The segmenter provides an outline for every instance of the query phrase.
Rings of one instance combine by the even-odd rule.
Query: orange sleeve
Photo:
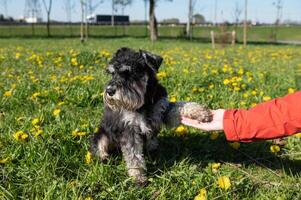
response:
[[[296,133],[301,132],[301,91],[288,95],[284,97],[274,99],[260,104],[248,110],[240,109],[226,110],[224,114],[223,124],[225,133],[227,140],[232,141],[250,142],[258,140],[272,139],[276,138],[285,137]]]

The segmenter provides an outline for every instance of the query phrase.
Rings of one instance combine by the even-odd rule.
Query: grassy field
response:
[[[170,100],[178,100],[194,101],[206,104],[211,108],[247,108],[275,97],[282,96],[297,90],[294,68],[301,68],[301,48],[292,46],[250,46],[245,49],[240,47],[212,50],[209,45],[186,41],[166,40],[153,44],[143,39],[92,39],[83,45],[74,39],[0,39],[0,194],[0,199],[170,199],[207,199],[245,199],[301,199],[301,179],[300,175],[301,165],[301,134],[289,137],[285,146],[273,146],[271,141],[244,144],[227,142],[223,133],[205,133],[185,127],[177,130],[163,128],[159,136],[160,150],[155,158],[147,158],[149,185],[143,188],[137,187],[127,175],[125,164],[120,155],[114,155],[106,165],[89,157],[89,139],[100,121],[103,112],[102,93],[104,84],[109,78],[103,71],[114,50],[122,46],[128,46],[136,49],[140,48],[161,54],[165,59],[158,75],[159,80],[168,90]],[[219,179],[225,180],[225,184],[218,184]]]
[[[89,35],[92,37],[104,38],[129,37],[147,37],[148,31],[145,26],[118,26],[114,27],[108,26],[90,26],[89,31]],[[32,28],[30,25],[26,26],[5,26],[1,25],[0,28],[0,38],[3,37],[46,37],[47,33],[46,26],[38,25],[34,27],[34,32],[32,32]],[[253,26],[249,28],[248,36],[249,42],[274,42],[273,32],[276,29],[272,26]],[[66,25],[51,25],[51,33],[52,37],[79,37],[80,31],[80,25],[74,25],[70,26]],[[297,41],[301,41],[301,26],[281,26],[278,31],[277,38],[279,40]],[[171,26],[159,26],[159,34],[161,38],[185,38],[185,26],[169,27]],[[220,33],[220,28],[214,27],[194,27],[193,32],[193,37],[200,40],[204,42],[210,41],[210,31],[213,30]],[[243,30],[241,26],[237,28],[229,26],[227,27],[227,31],[237,30],[237,40],[241,42],[243,37]]]

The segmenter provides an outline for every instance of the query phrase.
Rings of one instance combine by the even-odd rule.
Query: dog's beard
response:
[[[146,86],[147,80],[144,79],[140,81],[132,83],[129,87],[125,87],[125,86],[119,88],[113,96],[109,96],[109,95],[105,93],[104,96],[104,101],[106,105],[110,108],[115,111],[122,110],[128,110],[133,111],[138,109],[143,106],[145,98],[146,88]]]

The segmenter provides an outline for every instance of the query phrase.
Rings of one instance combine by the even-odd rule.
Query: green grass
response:
[[[97,26],[93,25],[89,27],[89,33],[90,37],[98,37],[102,38],[111,37],[145,37],[148,35],[148,31],[145,26],[117,26],[113,27],[109,26]],[[46,26],[38,25],[34,25],[34,33],[30,25],[25,26],[23,25],[15,26],[13,25],[7,26],[2,25],[0,28],[0,37],[47,37],[47,31]],[[251,42],[273,42],[274,40],[273,33],[276,27],[272,26],[251,26],[248,30],[248,40]],[[51,25],[51,33],[52,37],[79,37],[80,33],[80,25]],[[297,41],[301,41],[301,26],[280,26],[278,30],[277,38],[278,40]],[[162,38],[185,38],[185,26],[178,26],[174,27],[166,26],[159,26],[159,36]],[[193,37],[201,40],[205,42],[210,41],[210,31],[213,30],[220,33],[220,28],[214,27],[194,27],[193,32]],[[241,27],[236,28],[230,26],[227,27],[227,31],[237,30],[237,38],[241,43],[243,36],[243,28]]]
[[[102,91],[105,83],[109,78],[103,70],[111,54],[121,46],[146,49],[162,55],[165,61],[160,70],[167,75],[159,80],[167,89],[170,95],[178,100],[187,100],[199,102],[207,105],[211,108],[247,108],[256,103],[262,102],[264,98],[282,96],[287,94],[289,88],[297,89],[294,69],[301,66],[301,48],[292,46],[250,46],[245,49],[240,46],[233,48],[211,50],[210,46],[194,42],[171,40],[163,40],[155,44],[143,39],[91,39],[88,43],[83,45],[76,39],[1,39],[0,46],[0,159],[4,164],[0,164],[0,199],[84,199],[90,197],[94,199],[193,199],[201,188],[206,188],[208,199],[300,199],[301,138],[292,136],[288,139],[288,143],[277,154],[270,152],[271,141],[243,144],[236,150],[229,145],[222,133],[213,141],[210,134],[191,129],[187,135],[180,135],[169,129],[163,128],[159,136],[160,150],[156,158],[147,158],[149,185],[143,188],[137,187],[127,175],[125,164],[120,155],[114,155],[106,165],[95,159],[89,165],[85,161],[85,156],[89,148],[89,139],[100,120],[103,112]],[[219,176],[228,176],[231,181],[231,187],[227,190],[221,189],[216,183]],[[23,131],[29,136],[26,140],[18,141],[12,136],[18,131]],[[84,136],[73,137],[71,132],[76,130],[88,133]],[[35,130],[31,121],[37,117],[41,120]],[[218,161],[222,166],[216,171],[210,166]],[[54,109],[61,109],[59,116],[53,116]],[[76,58],[78,64],[72,67],[72,63],[72,58]],[[224,85],[224,79],[232,80],[231,84]],[[35,138],[37,129],[42,130],[42,134]],[[13,95],[6,95],[8,91]],[[66,104],[59,105],[60,101]]]

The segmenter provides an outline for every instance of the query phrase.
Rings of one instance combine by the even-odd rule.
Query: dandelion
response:
[[[40,123],[40,119],[38,118],[34,118],[31,122],[33,126],[35,126],[39,124]]]
[[[291,94],[295,92],[295,89],[293,88],[288,88],[288,94]]]
[[[225,176],[220,176],[222,177],[219,177],[217,182],[219,187],[222,189],[227,190],[231,187],[231,182],[229,177]]]
[[[257,104],[258,103],[251,103],[251,107],[255,107]]]
[[[9,161],[10,160],[8,156],[7,158],[1,159],[0,160],[0,164],[7,164]]]
[[[156,75],[159,80],[167,77],[167,73],[164,71],[160,71],[162,72],[158,72]]]
[[[84,136],[88,133],[81,131],[76,130],[72,131],[71,135],[74,137],[79,137]]]
[[[263,99],[263,101],[267,101],[271,100],[271,97],[269,96],[264,96]]]
[[[173,103],[177,101],[177,98],[175,96],[171,96],[169,100],[169,101]]]
[[[273,153],[277,153],[281,150],[279,146],[277,145],[271,145],[270,147],[270,151]]]
[[[62,112],[61,111],[60,109],[54,109],[52,114],[54,115],[52,116],[58,117],[56,116],[60,116],[58,115]]]
[[[39,92],[35,92],[37,93],[32,94],[31,98],[34,99],[41,95],[41,93]]]
[[[199,190],[199,194],[196,196],[195,196],[194,200],[206,200],[207,198],[207,192],[205,188],[203,188]]]
[[[86,164],[90,164],[92,161],[92,156],[91,152],[87,151],[86,155],[85,156],[85,162]]]
[[[43,132],[43,130],[39,129],[35,132],[34,137],[39,137]]]
[[[57,104],[59,106],[65,105],[65,102],[62,101]]]
[[[234,143],[229,143],[229,144],[232,148],[237,150],[238,149],[240,148],[240,143],[238,142],[232,142]]]
[[[181,125],[177,127],[174,131],[175,134],[180,136],[184,136],[187,135],[188,131],[188,130],[185,126]]]
[[[221,167],[221,163],[212,163],[211,167],[212,171],[216,171]]]
[[[219,136],[219,133],[217,132],[212,132],[210,135],[210,139],[212,140],[216,140]]]
[[[4,92],[3,96],[6,97],[11,97],[12,95],[12,91],[11,90],[9,91]]]
[[[14,136],[15,140],[19,141],[23,141],[27,139],[28,138],[28,134],[22,131],[16,131],[18,132],[14,133],[13,138]]]
[[[297,133],[296,135],[295,133],[295,137],[301,138],[301,133]]]

